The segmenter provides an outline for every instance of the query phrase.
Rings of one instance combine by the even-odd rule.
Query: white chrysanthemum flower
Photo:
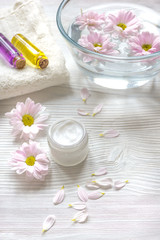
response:
[[[38,134],[39,130],[43,130],[47,125],[45,124],[44,123],[48,117],[49,116],[45,114],[45,116],[43,113],[46,108],[44,107],[39,103],[35,104],[36,103],[29,98],[27,98],[25,102],[26,103],[20,102],[19,101],[16,105],[16,108],[13,108],[9,113],[8,111],[5,115],[9,118],[10,118],[10,123],[13,127],[13,131],[12,131],[14,136],[20,135],[20,138],[24,138],[26,140],[30,139],[34,139],[37,134]]]

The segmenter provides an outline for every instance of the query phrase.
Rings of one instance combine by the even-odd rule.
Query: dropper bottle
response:
[[[18,69],[22,69],[25,65],[26,62],[22,55],[18,51],[8,39],[1,33],[0,34],[0,55],[13,67]]]
[[[31,42],[24,36],[21,34],[16,34],[12,39],[11,41],[14,46],[23,54],[26,59],[30,64],[42,69],[46,68],[49,62],[48,59],[42,51],[41,51]]]

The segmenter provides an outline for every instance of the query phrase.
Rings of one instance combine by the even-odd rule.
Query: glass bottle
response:
[[[46,68],[49,62],[48,59],[42,51],[40,50],[31,42],[24,36],[21,34],[16,34],[12,39],[12,44],[23,54],[26,59],[30,64],[42,69]]]
[[[8,39],[1,33],[0,34],[0,55],[13,67],[18,69],[22,69],[25,65],[26,62],[22,54],[21,55],[18,51]]]

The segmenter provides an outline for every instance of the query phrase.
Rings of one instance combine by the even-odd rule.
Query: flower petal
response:
[[[77,110],[79,115],[86,116],[90,115],[90,113],[89,113],[84,110],[79,109]]]
[[[72,220],[73,222],[77,222],[82,223],[86,221],[88,217],[88,211],[87,213],[84,209],[83,211],[77,212],[74,216]]]
[[[94,108],[92,116],[94,116],[99,113],[100,113],[103,107],[103,104],[100,104],[98,105]]]
[[[103,192],[97,191],[95,191],[91,193],[88,195],[88,198],[91,200],[96,200],[102,197],[105,193]]]
[[[17,174],[19,175],[23,174],[26,170],[25,166],[24,168],[18,168],[16,171]]]
[[[126,152],[127,154],[127,149],[123,146],[117,146],[113,148],[110,153],[108,158],[108,162],[119,162],[119,163],[124,159]]]
[[[114,184],[114,188],[117,190],[119,190],[125,186],[128,182],[128,180],[124,181],[116,181]]]
[[[103,188],[107,189],[112,188],[113,182],[111,178],[105,178],[101,179],[91,181],[94,183],[95,183],[102,188]]]
[[[51,215],[47,216],[48,217],[44,220],[43,224],[43,227],[42,232],[44,232],[50,229],[54,224],[56,220],[56,219],[55,215]]]
[[[64,199],[65,194],[64,191],[64,186],[60,189],[62,190],[59,190],[56,194],[53,199],[53,203],[56,205],[62,203],[62,202]]]
[[[86,101],[90,95],[90,94],[87,88],[83,88],[81,91],[81,97],[84,103],[86,103]]]
[[[86,185],[87,188],[91,190],[96,190],[100,188],[97,184],[96,186],[96,183],[91,182],[87,182]]]
[[[86,203],[84,202],[75,202],[70,204],[69,203],[69,207],[71,207],[77,210],[82,210],[86,209]]]
[[[119,136],[119,132],[115,130],[111,129],[113,130],[109,130],[102,132],[104,133],[99,134],[99,136],[104,137],[111,138],[118,137]]]
[[[104,167],[103,167],[99,169],[94,173],[93,172],[92,176],[99,176],[107,174],[107,169]]]
[[[78,186],[78,191],[77,192],[78,196],[81,201],[86,202],[88,201],[88,195],[85,189],[81,187],[78,185],[77,188]]]

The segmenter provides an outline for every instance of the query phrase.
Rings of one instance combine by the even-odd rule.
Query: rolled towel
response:
[[[55,40],[55,39],[51,31],[42,8],[40,2],[36,0],[22,0],[16,2],[12,9],[5,10],[0,8],[0,30],[10,41],[15,34],[20,33],[24,35],[40,49],[45,53],[49,60],[49,66],[45,69],[40,69],[34,68],[28,65],[24,69],[20,70],[15,69],[10,67],[5,63],[3,59],[0,59],[0,99],[3,99],[25,94],[44,89],[48,87],[62,84],[68,82],[69,78],[69,74],[65,66],[65,60],[61,51]]]

